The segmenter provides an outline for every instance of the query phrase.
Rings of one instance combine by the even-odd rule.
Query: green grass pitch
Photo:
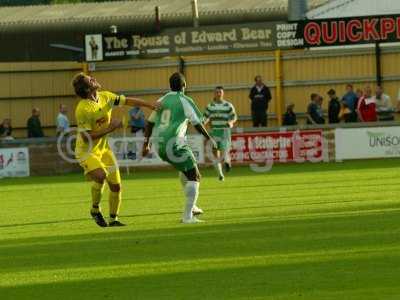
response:
[[[123,178],[123,203],[121,220],[130,225],[123,228],[98,228],[89,217],[89,184],[84,182],[81,175],[19,179],[1,179],[0,184],[0,299],[175,299],[308,299],[400,299],[400,181],[399,160],[377,160],[326,164],[299,164],[275,166],[269,173],[253,173],[248,167],[235,168],[223,184],[218,182],[212,169],[204,169],[199,204],[205,211],[204,224],[182,225],[179,221],[184,201],[176,171],[141,171]],[[106,197],[103,201],[103,211],[107,212],[108,205]]]

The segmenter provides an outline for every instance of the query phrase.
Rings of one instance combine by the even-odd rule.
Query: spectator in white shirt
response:
[[[59,135],[61,134],[69,131],[70,125],[69,120],[67,116],[67,112],[68,110],[66,105],[62,104],[61,103],[59,113],[56,120],[57,124],[57,135]]]
[[[394,119],[393,114],[393,107],[392,105],[390,96],[384,93],[382,86],[378,85],[376,88],[376,93],[375,97],[376,103],[376,110],[378,114],[378,120],[381,121],[390,121]]]

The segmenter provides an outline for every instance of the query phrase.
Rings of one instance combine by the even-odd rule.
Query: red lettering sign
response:
[[[308,43],[312,45],[319,45],[321,41],[321,30],[318,24],[314,22],[311,22],[307,24],[304,30],[304,37],[307,43]]]
[[[313,162],[322,161],[324,156],[324,151],[322,134],[322,130],[309,130],[307,131],[285,132],[270,132],[235,134],[232,137],[232,147],[231,151],[232,161],[237,163],[244,162],[254,162],[258,163],[273,162],[300,162],[311,161]]]

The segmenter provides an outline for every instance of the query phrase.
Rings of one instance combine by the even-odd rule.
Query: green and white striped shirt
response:
[[[234,106],[229,102],[223,99],[222,102],[218,102],[214,101],[208,104],[204,113],[205,118],[210,120],[212,129],[215,130],[222,130],[230,127],[229,122],[236,119],[236,114]]]

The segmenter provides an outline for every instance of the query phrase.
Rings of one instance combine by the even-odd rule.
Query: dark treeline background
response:
[[[0,6],[18,6],[31,5],[52,4],[56,4],[75,3],[96,2],[101,2],[116,1],[118,0],[0,0]]]

